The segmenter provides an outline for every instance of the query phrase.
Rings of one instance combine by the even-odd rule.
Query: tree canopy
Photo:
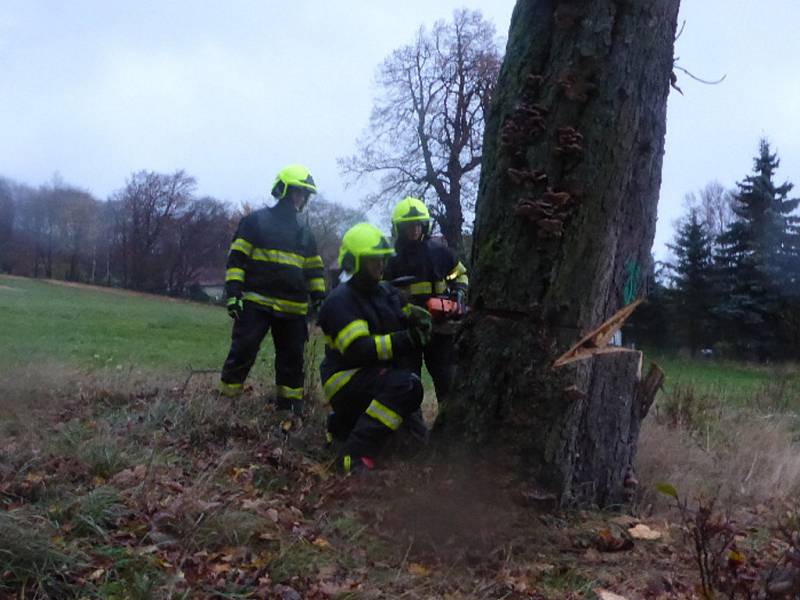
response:
[[[484,124],[500,65],[500,56],[494,26],[478,11],[458,10],[450,22],[438,21],[430,31],[420,28],[413,42],[396,50],[384,60],[379,69],[377,79],[379,94],[375,100],[368,126],[357,142],[357,154],[339,159],[340,170],[352,182],[367,177],[377,177],[379,187],[364,200],[367,206],[390,205],[409,195],[423,198],[430,207],[433,218],[450,246],[460,248],[466,213],[474,207],[483,148]]]

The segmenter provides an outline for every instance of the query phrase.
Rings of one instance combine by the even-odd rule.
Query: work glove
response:
[[[229,316],[235,320],[239,319],[243,313],[244,307],[242,298],[237,296],[229,298],[227,302],[227,311]]]
[[[425,315],[411,326],[414,327],[422,332],[425,338],[425,344],[430,339],[433,327],[432,315],[427,311],[425,311]]]
[[[424,308],[410,303],[405,310],[408,317],[408,320],[411,326],[418,326],[429,331],[432,327],[432,315]]]
[[[429,322],[427,326],[421,326],[413,325],[408,329],[408,333],[412,346],[416,349],[421,349],[425,347],[430,340],[432,328],[432,323]]]

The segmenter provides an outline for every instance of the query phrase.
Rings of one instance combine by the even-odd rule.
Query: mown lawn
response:
[[[17,366],[55,363],[92,371],[143,369],[164,375],[185,371],[189,363],[196,369],[220,368],[227,352],[230,338],[230,320],[222,308],[111,289],[64,285],[58,283],[0,276],[0,369],[11,369]],[[272,353],[271,343],[266,343],[262,358],[269,358]]]
[[[95,373],[116,373],[172,379],[184,377],[190,365],[195,370],[220,369],[230,346],[231,320],[221,307],[114,289],[0,275],[0,375],[13,373],[16,368],[41,365],[44,369],[55,366]],[[248,383],[272,384],[274,352],[272,337],[267,335]],[[431,377],[423,367],[423,379],[426,389],[432,389]],[[320,361],[323,345],[320,341],[312,348]]]
[[[218,369],[227,354],[230,337],[230,321],[222,308],[120,290],[69,285],[0,275],[0,370],[17,367],[56,364],[94,372],[117,371],[179,376],[186,372],[188,365],[196,369]],[[648,351],[645,359],[657,361],[667,374],[665,390],[690,386],[697,392],[740,406],[783,398],[789,403],[800,397],[800,370],[794,365],[752,365],[720,360],[700,360]],[[255,374],[271,380],[273,348],[269,335],[261,352]],[[429,377],[425,374],[426,387],[430,387]]]
[[[665,393],[671,392],[691,387],[693,392],[722,402],[733,407],[800,409],[800,366],[793,364],[762,365],[743,363],[727,360],[705,360],[655,352],[645,352],[645,360],[654,361],[662,367],[667,375],[664,388]]]

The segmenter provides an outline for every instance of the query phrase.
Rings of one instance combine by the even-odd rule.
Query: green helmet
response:
[[[397,204],[392,214],[392,234],[396,239],[398,236],[398,229],[400,224],[405,223],[420,222],[423,226],[423,237],[429,237],[432,231],[432,222],[428,208],[425,205],[420,199],[412,197],[406,197]]]
[[[305,166],[297,164],[292,164],[282,169],[277,175],[271,191],[272,196],[279,199],[284,198],[288,191],[289,187],[296,187],[308,190],[313,194],[317,192],[317,189],[314,180],[309,171]]]
[[[368,223],[359,223],[350,228],[343,237],[338,259],[339,265],[346,273],[353,275],[360,270],[362,257],[385,257],[392,256],[396,253],[386,238],[378,228]]]

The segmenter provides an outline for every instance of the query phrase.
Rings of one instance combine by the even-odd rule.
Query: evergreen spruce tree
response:
[[[669,266],[662,262],[656,261],[652,257],[645,275],[642,293],[646,300],[628,319],[623,328],[623,340],[626,346],[632,343],[635,347],[657,348],[662,350],[671,349],[677,346],[670,313],[668,281],[667,273]]]
[[[784,259],[783,270],[784,275],[785,293],[788,294],[791,303],[795,306],[800,306],[800,216],[794,214],[787,217],[787,233],[783,255]],[[799,201],[795,198],[794,202]]]
[[[673,321],[679,341],[691,350],[691,356],[696,356],[698,349],[713,344],[713,318],[712,313],[715,298],[714,285],[713,237],[696,210],[692,209],[689,214],[678,226],[674,243],[667,246],[675,253],[675,261],[669,265],[673,287],[668,290],[668,299],[673,315]]]
[[[775,354],[780,313],[784,308],[792,287],[792,267],[797,255],[796,237],[791,232],[797,221],[792,215],[800,200],[787,198],[793,186],[788,181],[778,186],[774,181],[775,172],[780,164],[776,153],[771,153],[768,141],[762,138],[759,155],[755,157],[753,173],[737,184],[738,188],[733,207],[736,218],[727,231],[719,237],[720,252],[718,257],[723,295],[715,311],[723,322],[730,341],[742,353],[748,357],[763,359]]]

